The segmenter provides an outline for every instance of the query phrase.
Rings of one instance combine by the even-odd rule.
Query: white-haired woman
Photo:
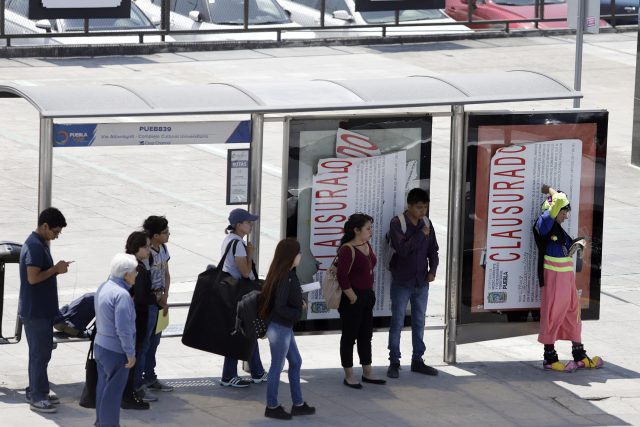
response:
[[[135,256],[121,253],[114,256],[112,261],[109,279],[99,287],[95,297],[96,324],[97,330],[94,346],[94,352],[97,364],[98,378],[96,393],[96,427],[107,426],[112,427],[119,426],[120,404],[130,369],[135,365],[135,311],[134,304],[129,291],[135,281],[138,263]]]

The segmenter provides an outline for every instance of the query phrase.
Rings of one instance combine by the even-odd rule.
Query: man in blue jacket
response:
[[[423,340],[427,302],[430,282],[434,281],[439,261],[438,251],[439,249],[434,229],[426,215],[429,203],[428,193],[420,188],[414,188],[407,194],[407,210],[402,214],[393,218],[390,224],[390,236],[392,245],[395,251],[391,261],[392,283],[390,292],[392,313],[388,344],[390,365],[386,375],[391,378],[398,378],[400,366],[400,336],[408,303],[411,303],[412,352],[411,371],[427,375],[437,375],[438,371],[424,363],[422,358],[426,348]]]
[[[19,262],[20,284],[19,304],[18,313],[23,323],[29,349],[28,373],[29,377],[29,385],[26,390],[26,398],[30,405],[31,410],[48,413],[57,412],[55,405],[59,403],[58,397],[50,392],[47,370],[53,347],[53,321],[59,314],[57,284],[56,275],[66,273],[71,262],[60,261],[54,265],[49,247],[50,241],[55,240],[67,224],[64,216],[58,209],[50,207],[40,213],[36,230],[30,234],[22,247]]]

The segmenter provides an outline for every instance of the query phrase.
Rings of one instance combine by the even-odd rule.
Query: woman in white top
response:
[[[245,244],[243,240],[251,231],[253,224],[259,217],[239,208],[231,211],[229,218],[229,225],[225,231],[227,235],[221,247],[221,257],[225,252],[228,246],[238,240],[232,247],[224,262],[223,270],[236,279],[246,278],[254,280],[253,263],[254,246],[250,243]],[[252,383],[259,383],[266,382],[267,376],[261,361],[258,346],[256,341],[256,347],[248,363],[251,371],[251,379],[246,379],[238,376],[237,370],[238,360],[225,356],[222,375],[221,385],[235,387],[247,387]]]

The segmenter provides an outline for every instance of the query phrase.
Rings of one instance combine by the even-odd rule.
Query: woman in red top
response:
[[[357,341],[357,349],[361,364],[363,368],[362,381],[367,383],[378,384],[385,384],[385,380],[375,378],[372,371],[372,355],[371,344],[373,329],[373,309],[375,302],[375,294],[373,288],[373,272],[377,259],[369,242],[372,235],[372,227],[373,219],[367,214],[357,213],[350,216],[343,227],[345,231],[338,251],[337,276],[339,284],[343,292],[338,310],[340,315],[342,326],[342,332],[340,346],[341,363],[344,369],[345,375],[344,384],[349,387],[358,389],[362,388],[362,384],[355,377],[353,371],[353,346]]]

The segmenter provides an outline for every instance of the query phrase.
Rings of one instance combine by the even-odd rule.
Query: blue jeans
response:
[[[258,344],[256,340],[255,349],[249,361],[248,362],[252,378],[258,378],[262,376],[265,371],[261,361]],[[224,359],[222,377],[223,380],[229,380],[238,375],[237,367],[238,363],[238,359],[234,359],[229,357],[225,357]]]
[[[388,343],[389,355],[389,359],[391,363],[399,363],[401,355],[400,350],[400,340],[401,330],[403,326],[407,305],[410,301],[411,305],[411,321],[412,343],[413,352],[412,355],[412,360],[421,360],[426,348],[423,339],[424,335],[425,319],[429,289],[429,285],[417,287],[412,283],[412,287],[405,287],[393,282],[390,290],[391,304],[391,312],[392,312]]]
[[[98,377],[96,392],[96,427],[119,427],[120,406],[129,371],[125,366],[127,359],[125,354],[111,351],[95,344],[94,350],[97,367]]]
[[[270,322],[266,335],[269,341],[271,356],[271,363],[268,375],[267,384],[267,406],[272,408],[278,406],[278,391],[280,379],[280,375],[284,367],[285,357],[288,361],[288,376],[292,401],[294,405],[301,405],[304,403],[300,383],[300,372],[302,360],[296,344],[294,333],[291,327],[284,326],[274,322]]]
[[[53,347],[53,319],[22,319],[27,340],[29,350],[28,371],[30,396],[33,403],[47,399],[50,391],[47,370],[48,364],[51,358]]]
[[[155,334],[156,325],[159,311],[159,307],[154,304],[149,306],[148,318],[145,336],[139,347],[139,349],[136,353],[136,361],[134,379],[134,387],[137,391],[144,383],[151,383],[157,379],[155,372],[156,360],[155,355],[160,340],[161,334]]]

